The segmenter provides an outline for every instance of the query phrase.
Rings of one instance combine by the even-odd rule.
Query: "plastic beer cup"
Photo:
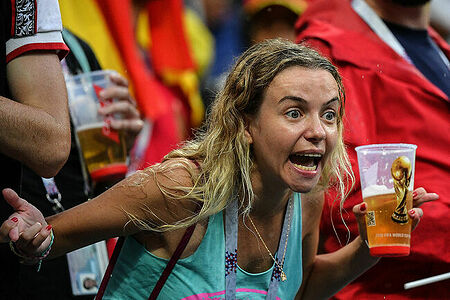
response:
[[[116,72],[109,70],[101,70],[68,77],[66,79],[66,85],[68,93],[70,113],[72,122],[74,126],[76,141],[82,153],[84,163],[93,181],[100,182],[124,177],[127,171],[126,158],[127,157],[125,140],[122,132],[118,132],[110,127],[112,116],[103,116],[98,113],[98,108],[107,105],[113,101],[113,99],[102,99],[99,95],[100,91],[112,85],[108,75]]]
[[[363,201],[367,203],[366,226],[370,254],[374,256],[405,256],[410,254],[411,219],[407,213],[412,207],[412,193],[414,185],[414,174],[416,145],[406,144],[376,144],[356,147],[360,176]]]

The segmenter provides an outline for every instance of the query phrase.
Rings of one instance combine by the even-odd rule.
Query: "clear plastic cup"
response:
[[[412,208],[412,193],[414,185],[415,153],[417,146],[410,144],[375,144],[356,147],[363,200],[367,203],[366,225],[370,252],[372,256],[405,256],[410,254],[411,220],[407,212]]]
[[[66,85],[68,93],[70,113],[73,125],[76,132],[76,139],[83,155],[84,163],[93,181],[99,182],[124,177],[127,171],[126,159],[127,157],[125,140],[123,133],[115,130],[110,127],[110,123],[113,116],[103,116],[98,113],[98,109],[114,101],[113,99],[102,99],[99,95],[100,91],[112,85],[108,75],[115,73],[115,71],[109,70],[101,70],[68,77],[66,79]]]

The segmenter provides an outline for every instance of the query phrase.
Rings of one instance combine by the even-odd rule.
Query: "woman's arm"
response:
[[[333,295],[346,285],[355,279],[378,262],[379,258],[370,256],[368,247],[359,235],[358,237],[346,246],[335,252],[327,254],[317,255],[314,260],[309,277],[305,278],[302,286],[305,285],[303,292],[298,294],[297,299],[327,299]]]
[[[358,221],[358,226],[360,234],[357,238],[347,245],[337,251],[326,254],[316,255],[317,251],[319,236],[319,225],[324,199],[324,193],[315,193],[317,194],[302,195],[302,209],[304,230],[302,243],[303,249],[303,280],[302,285],[297,295],[297,299],[327,299],[333,295],[346,285],[355,279],[371,267],[377,263],[380,258],[371,256],[366,241],[365,221],[364,217],[367,208],[364,202],[354,206],[353,211]],[[413,229],[418,223],[423,213],[419,207],[423,202],[435,200],[439,197],[435,194],[428,193],[422,188],[415,190],[414,203],[414,209],[408,212],[413,221]]]
[[[49,256],[54,257],[110,237],[134,234],[143,229],[130,219],[141,220],[152,226],[174,223],[192,215],[195,210],[196,204],[192,201],[166,198],[159,188],[158,183],[172,188],[179,185],[187,187],[192,183],[189,173],[182,168],[174,166],[155,176],[150,170],[138,172],[117,184],[97,197],[62,213],[44,219],[40,211],[23,199],[19,198],[15,192],[10,189],[3,190],[4,199],[16,210],[0,227],[0,242],[9,242],[11,239],[22,252],[32,255],[43,252],[48,246],[50,242],[48,223],[55,234],[54,244]]]

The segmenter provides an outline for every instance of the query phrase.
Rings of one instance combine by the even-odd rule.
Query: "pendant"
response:
[[[281,270],[281,279],[282,281],[286,281],[287,280],[287,276],[285,274],[283,270]]]

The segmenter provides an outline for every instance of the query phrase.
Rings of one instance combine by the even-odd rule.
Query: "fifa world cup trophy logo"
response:
[[[394,184],[394,188],[396,195],[397,202],[397,206],[392,215],[391,218],[394,222],[402,224],[406,224],[408,221],[406,202],[407,197],[408,189],[410,182],[412,172],[411,163],[409,159],[404,156],[400,156],[392,163],[391,170],[391,174],[393,178]]]

